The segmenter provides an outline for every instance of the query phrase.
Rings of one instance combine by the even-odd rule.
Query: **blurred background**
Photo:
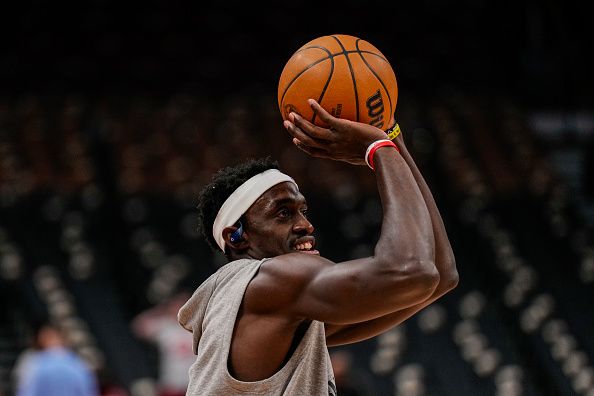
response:
[[[422,0],[410,2],[341,1],[324,4],[296,0],[263,6],[254,2],[185,2],[147,1],[137,4],[98,0],[70,5],[23,0],[0,16],[0,395],[13,395],[30,352],[43,347],[35,337],[36,322],[48,320],[56,324],[63,342],[91,368],[102,395],[182,395],[190,353],[188,336],[174,324],[179,303],[225,261],[223,255],[213,254],[196,233],[196,196],[217,169],[253,157],[272,155],[293,176],[308,199],[321,253],[336,262],[370,254],[377,238],[381,215],[373,174],[366,168],[311,159],[293,147],[283,128],[276,98],[277,82],[285,62],[302,45],[319,36],[337,33],[355,35],[376,45],[394,66],[399,85],[397,117],[408,145],[433,192],[448,229],[461,277],[458,288],[402,325],[377,338],[351,346],[331,349],[339,390],[342,395],[594,395],[594,117],[591,9],[585,2],[520,0],[513,2]]]

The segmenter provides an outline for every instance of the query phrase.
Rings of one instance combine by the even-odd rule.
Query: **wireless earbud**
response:
[[[239,228],[232,233],[230,237],[230,241],[234,243],[239,241],[240,240],[241,240],[243,232],[243,227],[241,221],[239,221]]]

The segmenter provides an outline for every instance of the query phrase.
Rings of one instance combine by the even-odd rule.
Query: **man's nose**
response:
[[[301,215],[300,214],[300,218],[294,226],[294,231],[298,233],[304,232],[308,235],[313,233],[315,228],[314,227],[305,216]]]

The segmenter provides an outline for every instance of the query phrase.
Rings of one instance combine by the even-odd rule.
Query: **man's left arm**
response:
[[[329,346],[348,344],[364,340],[380,334],[401,323],[422,309],[429,305],[454,288],[458,283],[458,274],[456,268],[454,255],[440,214],[432,194],[422,175],[404,144],[402,133],[394,141],[399,148],[400,153],[409,167],[418,185],[430,215],[435,241],[435,264],[440,276],[440,282],[431,296],[423,302],[411,307],[365,322],[349,325],[340,325],[326,324],[326,339]]]

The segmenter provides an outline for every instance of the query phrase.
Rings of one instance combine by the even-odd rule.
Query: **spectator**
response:
[[[35,341],[37,345],[38,351],[26,351],[27,355],[26,360],[21,360],[17,386],[17,396],[99,396],[97,381],[94,374],[78,355],[68,348],[63,335],[59,329],[50,323],[43,323],[35,332]]]
[[[160,396],[185,396],[188,383],[188,371],[195,359],[192,348],[192,337],[178,324],[177,313],[181,307],[189,298],[190,294],[186,292],[182,292],[173,296],[164,302],[138,315],[132,322],[132,329],[137,336],[157,345],[159,356],[159,366],[158,383]]]

